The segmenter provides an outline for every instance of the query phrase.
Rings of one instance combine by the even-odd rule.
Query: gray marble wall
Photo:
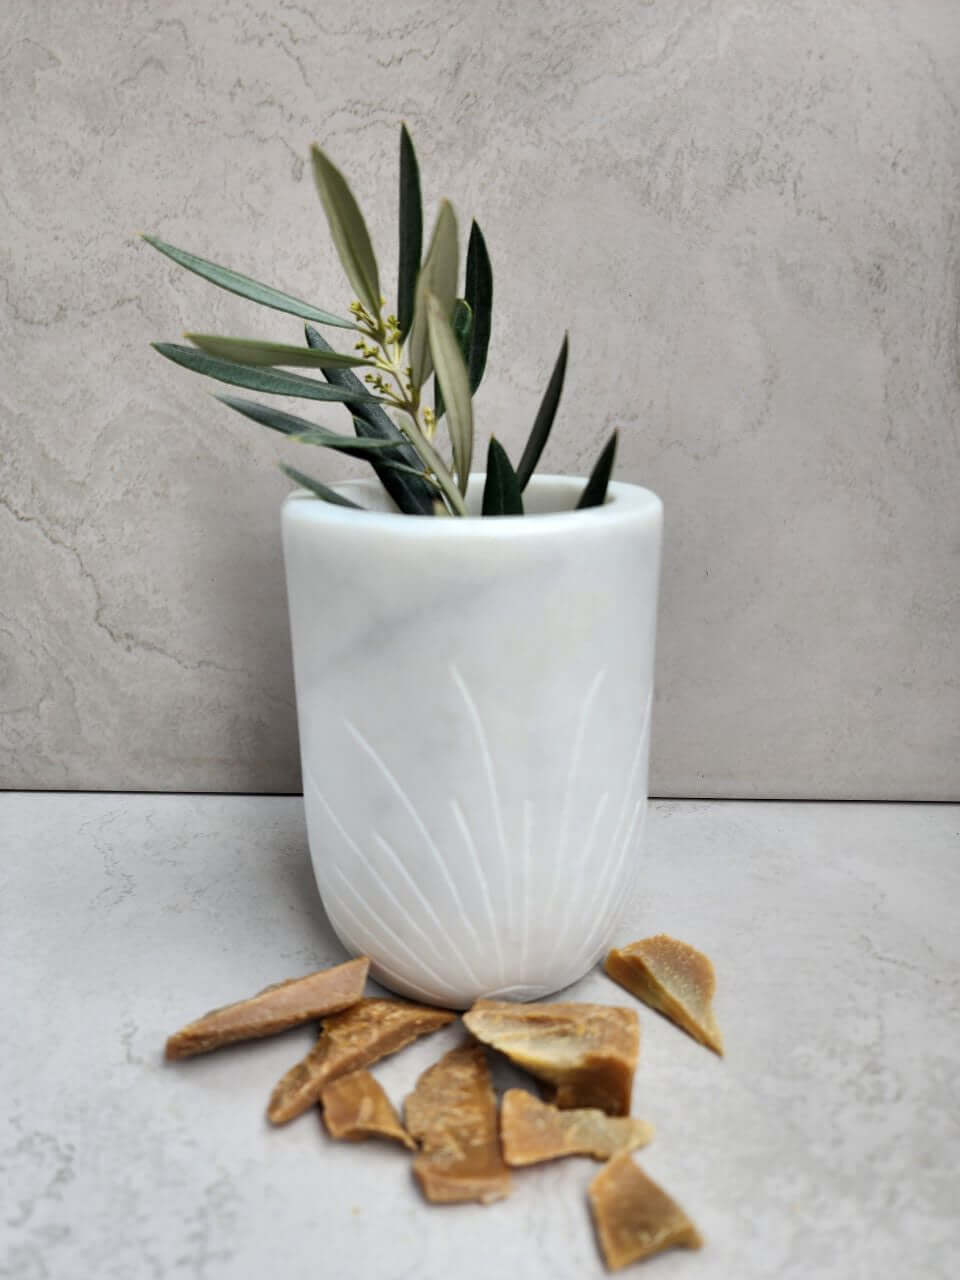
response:
[[[479,429],[520,448],[565,326],[571,329],[572,361],[548,468],[583,471],[615,423],[624,433],[619,475],[657,489],[668,510],[652,789],[670,795],[944,798],[960,796],[960,480],[958,350],[960,7],[955,0],[636,0],[541,3],[200,0],[7,0],[0,8],[0,337],[0,783],[9,787],[282,790],[299,787],[277,506],[288,485],[274,465],[298,453],[212,403],[203,382],[162,362],[146,345],[190,327],[298,340],[297,321],[265,315],[177,271],[135,238],[146,229],[337,309],[348,303],[304,158],[316,138],[347,168],[392,276],[396,126],[405,117],[418,143],[426,188],[482,221],[499,281],[490,375],[478,398]],[[312,452],[313,470],[333,478],[347,470]]]

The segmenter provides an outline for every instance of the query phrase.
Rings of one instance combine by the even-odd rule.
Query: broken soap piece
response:
[[[586,1155],[602,1160],[622,1151],[633,1150],[646,1145],[653,1138],[653,1127],[646,1122],[629,1116],[610,1116],[598,1109],[562,1110],[542,1102],[524,1089],[510,1089],[504,1094],[501,1109],[501,1135],[504,1157],[509,1166],[523,1166],[572,1155]]]
[[[603,966],[607,974],[637,997],[672,1020],[696,1039],[722,1056],[723,1041],[715,1020],[711,1003],[715,988],[714,968],[708,957],[686,943],[661,934],[610,951]]]
[[[672,1247],[701,1248],[703,1241],[694,1225],[678,1205],[634,1163],[630,1155],[624,1152],[612,1158],[590,1183],[588,1193],[597,1233],[606,1264],[610,1270],[617,1270],[632,1262],[641,1260]]]
[[[416,1145],[404,1128],[393,1106],[379,1083],[368,1071],[361,1069],[336,1078],[324,1086],[321,1095],[324,1122],[329,1133],[335,1139],[355,1141],[371,1137],[383,1137],[397,1140],[410,1149],[415,1149]]]
[[[407,1129],[423,1146],[412,1166],[427,1199],[437,1203],[476,1201],[487,1203],[506,1197],[510,1188],[510,1173],[501,1156],[497,1128],[496,1100],[484,1049],[476,1043],[467,1043],[449,1052],[421,1075],[414,1090],[404,1104]]]
[[[288,1071],[275,1087],[268,1106],[268,1117],[275,1125],[288,1122],[319,1101],[324,1086],[336,1077],[369,1065],[409,1044],[420,1036],[436,1030],[454,1020],[456,1015],[448,1011],[386,999],[366,998],[341,1013],[325,1018],[317,1044],[304,1059]]]
[[[595,1107],[615,1116],[629,1114],[632,1084],[639,1048],[639,1027],[635,1012],[624,1008],[582,1003],[520,1004],[505,1001],[479,1000],[462,1020],[475,1037],[503,1052],[518,1065],[554,1086],[552,1101],[562,1109]]]
[[[268,1036],[346,1008],[360,1001],[369,966],[369,958],[361,957],[340,965],[269,986],[251,998],[215,1009],[181,1029],[166,1041],[165,1055],[168,1060],[179,1060],[240,1041]]]

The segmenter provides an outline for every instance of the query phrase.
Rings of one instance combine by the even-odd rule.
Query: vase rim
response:
[[[376,478],[350,479],[329,484],[330,489],[363,505],[365,500],[378,505],[360,510],[323,501],[301,487],[288,494],[283,503],[283,518],[309,524],[347,526],[370,531],[389,528],[390,534],[413,533],[421,537],[508,537],[552,533],[575,533],[638,520],[660,521],[663,503],[652,490],[624,481],[610,481],[605,503],[598,507],[577,510],[576,503],[587,481],[586,477],[550,474],[533,475],[525,491],[525,500],[534,499],[535,508],[522,516],[480,517],[479,510],[486,473],[472,472],[469,479],[467,501],[472,513],[464,517],[439,518],[425,515],[408,515],[397,510]]]

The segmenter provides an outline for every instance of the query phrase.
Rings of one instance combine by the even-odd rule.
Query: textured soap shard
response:
[[[317,1044],[304,1059],[288,1071],[275,1087],[268,1106],[268,1118],[275,1124],[287,1123],[319,1101],[325,1085],[336,1077],[369,1065],[453,1021],[456,1015],[448,1011],[391,1000],[366,998],[345,1011],[324,1019]]]
[[[672,1247],[701,1248],[703,1242],[696,1228],[679,1205],[675,1202],[635,1164],[627,1152],[612,1158],[590,1183],[588,1194],[597,1234],[607,1267],[616,1270]]]
[[[505,1197],[510,1189],[510,1173],[501,1156],[498,1133],[496,1101],[490,1072],[482,1046],[469,1042],[449,1052],[421,1075],[413,1092],[405,1102],[406,1129],[422,1144],[422,1151],[414,1160],[413,1170],[427,1199],[436,1203],[481,1202],[486,1204]]]
[[[541,1101],[524,1089],[511,1089],[504,1094],[501,1107],[501,1137],[504,1159],[509,1166],[526,1166],[567,1156],[584,1155],[604,1161],[619,1152],[638,1149],[651,1141],[654,1129],[647,1122],[630,1116],[611,1116],[596,1108],[563,1110]]]
[[[357,1141],[373,1137],[381,1137],[397,1141],[412,1150],[417,1146],[404,1128],[396,1111],[379,1083],[368,1071],[361,1069],[336,1078],[323,1087],[321,1098],[324,1122],[331,1136],[338,1140]]]
[[[361,999],[369,967],[369,958],[362,957],[340,965],[269,986],[251,998],[215,1009],[181,1029],[167,1040],[165,1054],[167,1060],[179,1060],[241,1041],[268,1036],[349,1007]]]
[[[464,1017],[464,1023],[475,1037],[501,1051],[522,1068],[553,1086],[552,1100],[559,1108],[598,1108],[612,1115],[629,1114],[632,1084],[639,1048],[639,1028],[636,1012],[624,1008],[582,1003],[518,1004],[504,1001],[480,1000]]]
[[[607,974],[637,997],[672,1020],[696,1039],[722,1056],[723,1042],[713,1014],[712,1003],[716,982],[713,966],[708,957],[686,943],[662,934],[609,951],[604,967]]]

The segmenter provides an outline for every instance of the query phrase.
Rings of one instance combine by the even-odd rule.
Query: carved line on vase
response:
[[[377,939],[379,947],[389,953],[398,947],[408,955],[414,966],[414,971],[421,969],[430,975],[441,990],[450,991],[449,986],[444,980],[422,957],[417,955],[409,946],[382,918],[350,881],[338,865],[333,864],[332,870],[357,900],[362,910],[369,915],[385,934],[392,938],[395,945],[393,948],[384,945],[383,940]],[[355,914],[354,919],[359,921]]]
[[[564,861],[569,835],[570,811],[588,720],[597,694],[606,676],[606,668],[601,668],[595,675],[580,708],[567,774],[561,811],[559,840],[553,864],[554,872],[550,893],[544,908],[543,917],[550,928],[558,892],[561,888],[565,877]],[[555,934],[554,955],[559,935]]]
[[[629,811],[633,790],[635,776],[642,760],[647,743],[647,737],[652,694],[652,689],[647,697],[641,724],[641,730],[637,747],[633,760],[627,785],[625,791],[619,819],[611,842],[612,847],[616,847],[619,843],[621,829]]]
[[[371,758],[420,831],[433,858],[449,890],[459,912],[462,924],[472,935],[479,946],[480,940],[473,922],[468,916],[456,885],[441,854],[421,817],[407,794],[373,747],[354,725],[349,720],[345,720],[344,724],[357,743]]]
[[[620,841],[620,834],[630,809],[630,802],[635,792],[636,777],[649,745],[649,729],[652,694],[652,689],[646,700],[638,743],[628,775],[621,811],[610,842],[610,851],[594,881],[588,904],[584,908],[585,918],[601,919],[601,927],[593,929],[588,940],[578,953],[577,965],[581,964],[584,958],[597,944],[594,940],[601,935],[606,925],[596,909],[599,902],[604,901],[604,914],[610,897],[615,892],[621,864],[629,847],[638,811],[642,811],[646,804],[646,784],[644,779],[643,792],[630,817],[622,843]]]
[[[509,861],[503,825],[502,811],[493,766],[493,762],[482,721],[473,698],[463,678],[455,664],[451,663],[449,670],[463,697],[476,735],[490,795],[501,852],[504,896],[506,900],[508,929],[513,927],[514,908]]]
[[[622,904],[618,903],[615,891],[620,882],[631,850],[637,847],[641,831],[646,815],[648,802],[645,794],[638,803],[631,829],[629,833],[601,914],[601,930],[605,933],[610,927],[622,909]]]
[[[378,959],[372,961],[381,972],[400,986],[405,986],[421,995],[429,1001],[438,999],[438,992],[429,990],[410,980]],[[330,891],[328,887],[324,894],[324,900],[330,904],[329,913],[341,913],[351,919],[362,935],[369,930],[337,894]],[[351,948],[358,955],[365,955],[369,948],[358,945],[355,940],[349,939]],[[444,986],[443,991],[450,995],[450,989]],[[346,931],[341,928],[338,930],[346,936]]]
[[[451,801],[452,812],[466,843],[476,873],[485,907],[492,941],[497,957],[501,981],[504,981],[505,969],[501,940],[496,925],[489,885],[476,845],[458,800],[454,797]]]
[[[401,916],[411,927],[424,936],[418,926],[411,920],[409,912],[403,907],[383,877],[374,872],[356,842],[346,830],[323,795],[314,777],[308,773],[304,780],[324,810],[332,824],[371,879],[379,885],[390,899]],[[379,915],[347,877],[336,862],[332,862],[333,871],[341,878],[351,892],[385,932],[389,933],[416,964],[421,964],[437,982],[444,986],[443,980],[421,957],[417,957],[409,947]]]
[[[523,870],[524,898],[524,909],[522,943],[522,958],[521,969],[525,972],[528,963],[531,907],[531,870],[532,824],[533,819],[532,804],[528,797],[523,802],[524,827],[522,864]]]
[[[582,855],[580,869],[576,891],[568,893],[562,926],[557,932],[553,950],[549,962],[549,967],[553,966],[558,952],[561,950],[561,940],[565,941],[571,927],[571,910],[574,902],[582,902],[587,889],[585,882],[586,870],[596,837],[599,824],[608,802],[610,794],[609,790],[602,794],[592,817]]]
[[[397,871],[405,880],[429,917],[448,948],[448,954],[444,954],[429,935],[414,922],[409,912],[405,913],[413,926],[442,963],[446,962],[452,956],[460,960],[464,970],[472,982],[479,986],[480,980],[467,958],[460,950],[439,919],[433,908],[396,853],[379,832],[374,832],[374,839],[389,857]]]

